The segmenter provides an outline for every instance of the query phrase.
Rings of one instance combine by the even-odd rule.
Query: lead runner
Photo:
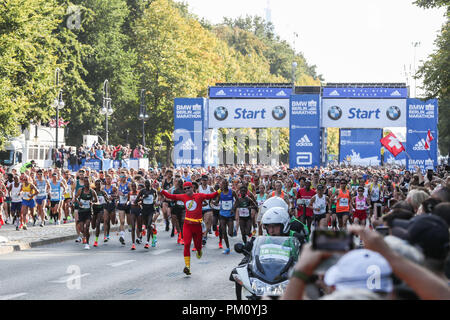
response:
[[[185,194],[171,194],[164,190],[160,191],[161,194],[167,198],[173,200],[178,200],[183,201],[186,209],[186,213],[183,227],[184,249],[185,268],[182,270],[186,275],[190,275],[190,250],[191,240],[194,240],[194,245],[197,251],[197,258],[200,259],[202,255],[202,204],[204,200],[212,199],[218,196],[217,192],[209,194],[199,193],[194,193],[192,182],[184,182],[183,187]]]

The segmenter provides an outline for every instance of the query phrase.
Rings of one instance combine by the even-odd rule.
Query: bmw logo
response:
[[[328,111],[328,116],[333,120],[337,120],[341,118],[342,114],[342,109],[338,106],[331,106]]]
[[[221,106],[220,106],[216,108],[214,112],[214,116],[218,121],[222,121],[226,119],[228,115],[228,111],[225,107]]]
[[[386,114],[389,119],[393,121],[398,120],[401,115],[401,111],[400,111],[399,107],[395,106],[390,106],[386,112]]]
[[[276,106],[272,111],[272,115],[274,119],[279,120],[280,120],[284,119],[286,115],[286,111],[284,107],[282,106]]]

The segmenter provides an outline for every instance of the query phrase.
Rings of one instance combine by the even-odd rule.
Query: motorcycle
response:
[[[274,237],[270,236],[258,236],[253,243],[253,247],[250,253],[241,242],[235,245],[235,251],[244,254],[245,258],[238,267],[234,268],[230,276],[230,280],[235,282],[236,296],[237,300],[242,300],[242,290],[244,290],[245,297],[251,300],[258,300],[265,296],[271,297],[272,299],[280,297],[284,292],[287,286],[289,279],[288,273],[295,264],[298,258],[301,245],[297,238],[281,236]]]

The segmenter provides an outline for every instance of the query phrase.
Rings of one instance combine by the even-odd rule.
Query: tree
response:
[[[424,8],[441,7],[447,7],[446,15],[447,20],[442,27],[440,33],[435,41],[436,50],[429,57],[417,71],[416,78],[423,78],[423,86],[426,91],[427,99],[432,98],[438,98],[439,102],[439,148],[442,154],[448,154],[450,150],[450,73],[450,1],[442,0],[419,0],[414,3]]]

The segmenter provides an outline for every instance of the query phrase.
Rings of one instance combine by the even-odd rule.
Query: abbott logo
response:
[[[417,142],[413,147],[413,150],[416,151],[423,151],[427,150],[425,148],[425,139],[422,138],[422,139]]]
[[[312,153],[310,152],[297,152],[296,155],[296,161],[297,165],[312,165]]]
[[[309,147],[313,146],[313,144],[310,140],[308,136],[305,134],[303,137],[296,142],[296,146],[299,147]]]

